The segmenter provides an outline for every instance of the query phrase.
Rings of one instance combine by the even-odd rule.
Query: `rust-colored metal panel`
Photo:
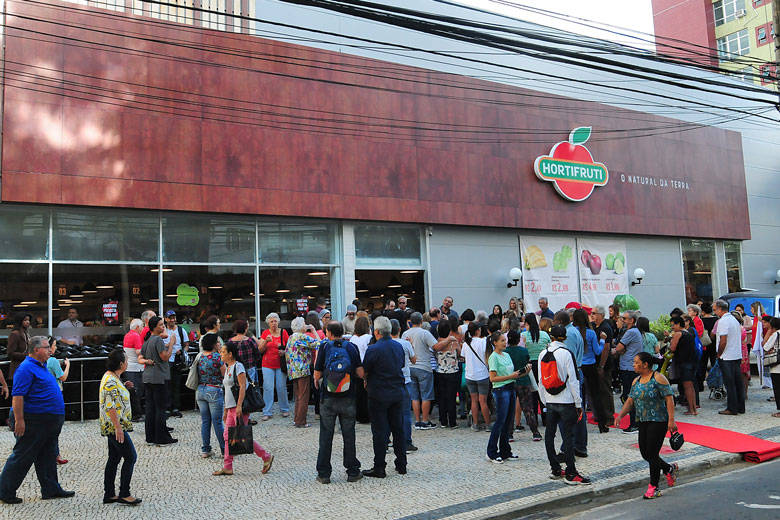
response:
[[[242,35],[175,25],[51,0],[51,5],[14,2],[8,5],[6,68],[9,72],[4,115],[3,200],[95,206],[278,215],[557,230],[748,239],[750,227],[732,225],[749,220],[740,134],[711,127],[626,139],[626,129],[679,124],[671,119],[473,79]],[[594,126],[587,146],[595,161],[607,166],[611,178],[582,202],[569,202],[534,174],[534,161],[580,126]],[[49,36],[30,40],[30,30]]]

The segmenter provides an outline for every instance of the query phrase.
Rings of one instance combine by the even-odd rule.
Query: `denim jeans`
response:
[[[563,442],[563,446],[562,450],[566,464],[566,475],[572,475],[576,474],[574,450],[575,424],[577,420],[577,412],[574,404],[564,404],[548,403],[546,406],[547,410],[546,415],[545,447],[552,470],[556,471],[562,469],[558,460],[555,445],[555,433],[559,424],[561,425],[561,433]]]
[[[374,469],[384,470],[386,466],[385,456],[387,448],[387,442],[392,432],[393,438],[393,448],[395,456],[395,465],[397,469],[405,470],[407,465],[406,446],[402,421],[403,414],[402,409],[406,403],[405,399],[394,401],[380,401],[373,399],[369,399],[368,406],[368,411],[370,415],[374,456]]]
[[[204,385],[199,385],[196,391],[196,400],[201,416],[201,429],[202,445],[201,449],[202,453],[210,453],[212,449],[210,442],[210,430],[213,428],[221,453],[224,454],[224,430],[222,420],[224,409],[224,398],[223,389]]]
[[[273,369],[262,367],[263,383],[263,397],[265,404],[262,415],[271,416],[274,402],[274,388],[278,397],[279,408],[282,413],[289,413],[290,409],[289,406],[286,382],[286,374],[280,369]]]
[[[338,418],[341,428],[341,435],[343,439],[343,464],[349,476],[357,476],[360,472],[360,463],[356,456],[355,434],[356,410],[354,396],[339,397],[325,396],[320,406],[320,417],[319,448],[316,467],[318,476],[329,478],[332,471],[331,460],[333,439],[336,419]]]
[[[249,367],[247,367],[246,370],[247,376],[251,382],[256,383],[257,383],[258,380],[257,375],[257,367],[253,366]]]
[[[104,476],[104,498],[110,498],[116,496],[123,498],[131,496],[130,489],[130,483],[137,458],[136,452],[129,433],[124,432],[124,443],[119,443],[113,434],[108,436],[108,459],[105,467]],[[119,463],[124,458],[120,475],[120,488],[118,496],[115,492],[115,483],[116,475]]]
[[[725,361],[721,359],[717,360],[722,372],[724,385],[727,393],[727,409],[734,414],[745,412],[745,399],[743,378],[740,371],[741,359]]]
[[[492,427],[487,447],[487,456],[492,459],[499,457],[506,458],[512,454],[509,438],[513,429],[515,402],[515,398],[514,383],[510,381],[509,383],[494,389],[493,393],[496,409],[496,417]]]
[[[64,415],[24,413],[25,435],[17,437],[12,453],[7,460],[0,476],[0,498],[11,498],[16,496],[16,492],[22,483],[32,465],[35,466],[37,476],[40,483],[42,497],[46,498],[51,497],[63,491],[57,478],[56,450],[57,440],[64,422]]]
[[[405,384],[405,400],[403,417],[404,425],[404,431],[407,445],[412,445],[412,423],[413,419],[412,407],[409,388],[411,384],[411,382]]]

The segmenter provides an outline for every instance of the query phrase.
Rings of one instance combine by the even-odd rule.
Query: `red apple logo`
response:
[[[568,141],[560,142],[553,146],[548,156],[541,156],[536,159],[534,165],[534,171],[541,180],[553,183],[557,192],[566,199],[573,202],[585,201],[592,193],[596,186],[604,186],[608,181],[609,175],[605,165],[594,161],[590,151],[583,145],[591,136],[591,127],[580,127],[575,129],[570,133]]]

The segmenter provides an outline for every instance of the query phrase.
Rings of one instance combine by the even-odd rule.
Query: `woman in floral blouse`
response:
[[[307,326],[303,318],[299,317],[292,320],[291,327],[293,332],[288,341],[285,353],[288,371],[288,377],[293,383],[295,404],[294,419],[294,425],[299,428],[307,428],[311,426],[307,421],[307,415],[310,391],[310,379],[313,354],[317,348],[319,341],[306,334]],[[313,332],[314,328],[309,324],[308,328]]]
[[[101,381],[99,393],[100,434],[108,439],[108,458],[104,475],[104,494],[103,503],[117,503],[129,505],[137,505],[141,503],[141,499],[134,497],[130,494],[130,483],[136,458],[136,452],[128,432],[133,430],[132,417],[129,392],[119,377],[127,368],[127,361],[124,350],[120,348],[111,351],[106,362],[107,370]],[[119,495],[115,495],[115,480],[119,462],[124,459],[121,470]]]

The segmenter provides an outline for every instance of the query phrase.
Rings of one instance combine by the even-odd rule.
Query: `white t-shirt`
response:
[[[480,381],[489,378],[489,372],[485,362],[486,338],[472,338],[471,344],[464,344],[461,350],[461,354],[465,360],[465,379],[473,381]]]
[[[772,350],[780,350],[780,332],[774,332],[762,347],[764,352]],[[780,374],[780,365],[776,365],[770,369],[770,374]],[[759,362],[763,362],[760,359]]]
[[[726,313],[717,322],[716,350],[720,348],[720,338],[727,335],[726,347],[721,357],[722,361],[742,360],[741,339],[741,326],[734,317],[730,313]]]
[[[236,377],[242,373],[246,373],[244,366],[241,362],[237,362],[231,367],[226,367],[225,374],[223,379],[224,391],[224,408],[235,408],[237,404],[233,395],[232,388],[234,384],[233,375],[234,369],[236,373]],[[249,382],[247,378],[246,385],[248,387]]]
[[[437,342],[433,335],[428,331],[419,327],[412,327],[403,333],[402,338],[410,342],[414,348],[417,360],[413,367],[429,372],[434,372],[431,365],[432,353],[432,348]]]
[[[404,364],[402,371],[405,379],[405,383],[411,382],[410,371],[411,361],[410,363],[410,358],[416,355],[413,347],[410,342],[402,338],[394,339],[394,341],[398,342],[403,347],[405,355]]]
[[[181,330],[182,334],[179,333],[179,326],[177,325],[175,329],[170,329],[166,327],[169,337],[169,342],[171,337],[173,337],[173,342],[172,353],[169,359],[170,364],[175,362],[176,354],[182,350],[182,340],[181,342],[182,335],[187,341],[187,334],[182,328]]]
[[[354,335],[350,337],[349,341],[357,347],[360,355],[361,362],[363,361],[365,354],[372,336],[369,334],[365,334],[361,336]]]

